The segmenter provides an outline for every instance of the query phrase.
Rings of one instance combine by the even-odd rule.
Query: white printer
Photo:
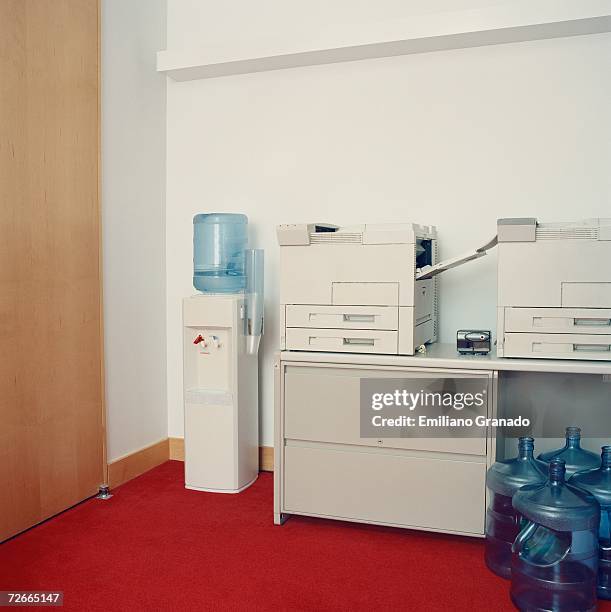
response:
[[[280,274],[281,348],[287,350],[375,353],[411,355],[418,346],[437,340],[437,302],[435,278],[416,280],[416,271],[436,264],[436,227],[411,224],[385,224],[342,227],[326,224],[295,224],[278,226],[277,235],[281,249]]]
[[[277,226],[277,234],[280,247],[280,324],[281,350],[394,354],[413,355],[418,348],[437,339],[438,314],[436,274],[483,256],[496,244],[496,236],[485,245],[461,256],[437,263],[437,235],[435,227],[408,223],[341,226],[321,224],[290,224]]]
[[[498,224],[498,302],[497,355],[507,357],[527,357],[571,359],[611,360],[611,219],[595,219],[572,223],[539,223],[533,218],[518,219],[499,219]]]

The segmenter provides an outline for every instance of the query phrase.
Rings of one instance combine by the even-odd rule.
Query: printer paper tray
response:
[[[597,334],[607,335],[611,333],[611,309],[585,308],[524,308],[508,307],[504,309],[505,325],[505,332],[563,333],[572,333],[592,335]]]
[[[306,328],[290,328],[286,327],[286,350],[322,351],[327,352],[346,352],[392,354],[398,354],[398,332],[385,330],[360,330],[338,329]]]
[[[286,326],[297,328],[325,328],[348,329],[365,329],[398,330],[399,308],[395,306],[346,306],[324,305],[286,305]]]
[[[611,335],[543,333],[504,333],[504,357],[573,359],[586,360],[611,360]]]

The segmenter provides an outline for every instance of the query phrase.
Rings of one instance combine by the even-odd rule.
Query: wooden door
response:
[[[96,493],[105,476],[105,458],[103,401],[99,183],[99,11],[98,0],[0,0],[0,541],[19,532]]]

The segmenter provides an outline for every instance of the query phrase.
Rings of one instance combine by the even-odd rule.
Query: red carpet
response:
[[[507,582],[491,574],[484,566],[481,540],[298,517],[292,518],[282,527],[272,525],[272,475],[263,473],[253,487],[238,495],[209,494],[184,490],[181,462],[169,462],[117,489],[111,501],[90,500],[0,546],[0,590],[64,590],[64,609],[84,611],[101,610],[465,610],[511,610]]]

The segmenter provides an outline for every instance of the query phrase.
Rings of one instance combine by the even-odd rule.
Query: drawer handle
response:
[[[376,341],[372,338],[343,338],[343,345],[361,345],[374,346]]]
[[[611,318],[574,318],[574,325],[577,326],[596,327],[611,326]]]
[[[607,344],[608,345],[598,344],[573,344],[573,350],[576,352],[582,351],[595,352],[607,352],[611,351],[611,345]]]
[[[342,319],[346,322],[375,322],[375,315],[371,314],[344,314]]]

